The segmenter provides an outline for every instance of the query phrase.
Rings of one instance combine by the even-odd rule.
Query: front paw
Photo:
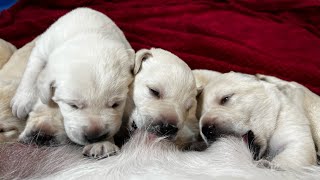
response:
[[[105,158],[110,156],[115,155],[120,151],[119,147],[112,143],[107,141],[103,142],[102,142],[90,144],[85,146],[82,153],[84,154],[82,155],[89,157],[97,159],[100,159]]]
[[[18,92],[17,92],[11,101],[10,105],[12,108],[12,114],[20,119],[24,119],[29,113],[32,109],[37,99],[36,93]]]

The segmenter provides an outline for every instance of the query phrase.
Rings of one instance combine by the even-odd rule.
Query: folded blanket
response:
[[[273,75],[288,80],[298,81],[320,95],[320,1],[316,0],[263,0],[259,1],[253,0],[238,1],[234,0],[201,0],[197,1],[185,0],[158,1],[148,0],[114,1],[92,0],[20,0],[15,6],[0,13],[0,37],[20,47],[44,31],[47,27],[61,16],[75,7],[86,6],[100,11],[111,17],[124,32],[132,46],[137,50],[141,48],[160,47],[170,51],[176,54],[189,64],[191,68],[204,68],[223,72],[236,71],[253,74],[258,73]]]

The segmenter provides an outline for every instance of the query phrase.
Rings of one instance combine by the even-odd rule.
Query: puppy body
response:
[[[69,138],[80,145],[95,144],[86,146],[84,150],[89,156],[107,156],[111,153],[118,151],[118,147],[113,144],[113,135],[119,130],[127,96],[129,90],[129,86],[132,82],[136,64],[134,60],[134,52],[121,31],[110,19],[101,13],[87,8],[78,8],[65,15],[59,19],[44,33],[38,38],[30,56],[29,61],[20,84],[14,97],[11,102],[13,110],[13,114],[23,119],[30,111],[33,107],[33,113],[31,113],[26,128],[19,138],[23,141],[28,141],[29,135],[33,136],[35,130],[40,129],[44,125],[47,132],[54,136],[61,132],[65,131]],[[62,115],[63,122],[59,115],[55,115],[58,110],[47,107],[55,104],[58,105]],[[98,141],[105,141],[105,144],[101,143],[94,143]],[[43,116],[47,113],[47,117]]]
[[[198,115],[200,118],[200,128],[203,137],[208,140],[212,140],[224,134],[231,134],[239,136],[245,135],[248,131],[252,131],[255,136],[254,142],[260,145],[260,158],[266,152],[267,159],[271,161],[270,165],[282,168],[293,168],[316,164],[316,154],[309,121],[301,105],[296,105],[274,85],[263,81],[260,81],[254,76],[231,72],[219,75],[214,72],[215,78],[211,79],[205,86],[203,92],[199,98]],[[196,79],[200,76],[203,78],[208,71],[195,70],[194,72]],[[264,164],[265,160],[258,162]]]
[[[7,45],[9,44],[2,40],[1,46],[5,44],[5,47],[1,47],[0,49],[5,50],[1,55],[1,59],[3,60],[3,63],[5,63],[0,71],[0,100],[1,98],[0,105],[0,130],[1,128],[0,142],[7,142],[16,141],[19,135],[23,130],[25,126],[25,121],[22,121],[12,115],[12,112],[10,106],[10,102],[17,88],[24,71],[29,56],[34,45],[34,41],[30,42],[20,49],[13,52],[11,48],[7,47],[14,47],[11,45]]]
[[[12,54],[16,51],[16,47],[14,46],[10,43],[5,41],[6,40],[0,39],[0,69],[2,68],[5,63],[9,60]]]
[[[300,107],[306,115],[310,123],[310,127],[312,132],[312,136],[316,146],[318,150],[317,154],[320,155],[320,149],[319,151],[320,145],[320,97],[311,91],[307,88],[298,83],[294,82],[289,82],[279,79],[275,77],[258,74],[259,75],[256,75],[259,79],[270,83],[276,85],[277,88],[294,103],[302,107]]]

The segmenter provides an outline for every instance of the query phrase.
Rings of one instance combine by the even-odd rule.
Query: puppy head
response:
[[[200,120],[201,135],[206,142],[213,141],[217,138],[226,135],[234,135],[243,137],[249,132],[253,132],[255,140],[254,142],[261,146],[261,154],[263,153],[267,145],[267,141],[270,137],[275,129],[277,117],[280,109],[279,101],[278,101],[273,88],[265,85],[252,76],[231,72],[230,73],[222,74],[215,77],[204,87],[203,91],[199,97],[198,104],[198,113]]]
[[[169,52],[162,49],[151,48],[150,50],[144,49],[137,52],[136,58],[142,60],[141,68],[135,78],[131,92],[131,96],[135,107],[131,117],[131,123],[135,123],[138,128],[145,128],[157,135],[162,136],[166,136],[170,138],[175,138],[178,131],[182,129],[186,121],[195,121],[196,97],[197,92],[195,80],[188,65],[176,56]]]
[[[122,117],[129,87],[133,80],[133,76],[132,72],[134,59],[134,52],[125,48],[123,45],[116,42],[110,42],[98,39],[86,39],[86,41],[82,40],[81,42],[75,41],[67,43],[52,53],[43,74],[43,78],[38,85],[41,99],[45,103],[51,99],[57,103],[64,118],[64,124],[67,135],[73,141],[79,144],[85,144],[103,140],[112,137],[118,131],[122,121]]]

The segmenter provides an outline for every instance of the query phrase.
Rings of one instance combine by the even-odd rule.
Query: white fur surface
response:
[[[68,146],[44,150],[34,149],[28,155],[26,150],[20,149],[22,158],[17,161],[6,161],[5,167],[11,168],[0,172],[1,177],[8,179],[23,177],[29,179],[105,179],[130,179],[134,180],[139,179],[199,179],[260,179],[319,179],[320,175],[320,168],[315,166],[293,171],[278,171],[274,170],[257,168],[252,160],[251,154],[241,139],[232,137],[224,138],[217,141],[210,148],[203,152],[182,152],[177,150],[172,144],[160,139],[151,139],[144,133],[137,133],[122,149],[119,155],[111,157],[98,161],[81,158],[79,148]],[[1,159],[4,156],[9,156],[11,151],[1,149]],[[11,154],[16,160],[18,155]],[[3,167],[3,160],[0,167]],[[15,168],[19,170],[14,172]]]

